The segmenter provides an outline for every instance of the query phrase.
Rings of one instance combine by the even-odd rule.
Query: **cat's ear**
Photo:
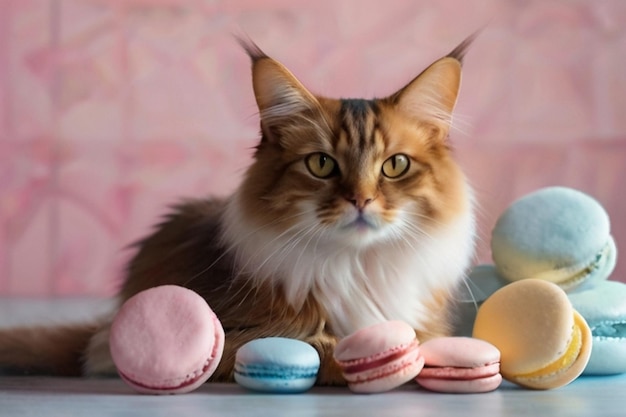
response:
[[[292,121],[294,117],[309,112],[319,110],[319,103],[315,96],[307,90],[304,86],[285,66],[266,55],[256,44],[249,40],[239,39],[240,43],[244,48],[252,60],[252,67],[253,87],[258,108],[259,108],[262,125],[265,133],[269,133]]]
[[[463,57],[468,47],[474,39],[474,34],[463,42],[449,54],[433,63],[419,75],[403,88],[390,97],[391,102],[401,111],[408,116],[414,119],[431,123],[442,129],[444,133],[449,130],[452,120],[452,116],[460,87],[462,63]]]

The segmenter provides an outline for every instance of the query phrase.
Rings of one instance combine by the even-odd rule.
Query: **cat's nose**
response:
[[[367,196],[360,195],[356,195],[352,194],[353,195],[347,195],[346,194],[345,199],[355,206],[358,210],[362,210],[374,200],[374,198]]]

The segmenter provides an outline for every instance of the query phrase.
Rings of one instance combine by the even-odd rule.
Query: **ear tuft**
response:
[[[470,46],[474,41],[481,31],[478,30],[464,40],[452,51],[447,55],[447,57],[453,58],[462,63],[465,55]]]
[[[259,60],[264,58],[268,58],[268,57],[253,40],[246,36],[235,36],[236,40],[240,45],[246,52],[252,61],[253,63]]]

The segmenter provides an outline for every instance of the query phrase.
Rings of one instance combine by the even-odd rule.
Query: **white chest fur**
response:
[[[428,320],[428,304],[435,292],[450,291],[460,282],[473,254],[474,222],[473,214],[469,211],[435,233],[389,239],[358,248],[339,244],[313,232],[296,237],[287,233],[278,236],[260,228],[255,229],[241,217],[236,198],[231,203],[225,218],[225,241],[236,250],[239,267],[256,279],[281,284],[288,301],[297,309],[311,292],[325,309],[334,332],[341,338],[365,326],[385,320],[403,320],[419,330]]]

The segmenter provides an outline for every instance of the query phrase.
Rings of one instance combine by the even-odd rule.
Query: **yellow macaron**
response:
[[[590,329],[583,317],[574,310],[565,292],[554,283],[538,279],[528,279],[509,284],[492,294],[479,309],[473,329],[473,336],[490,342],[501,351],[501,373],[505,379],[527,388],[540,389],[553,389],[569,384],[581,374],[589,360],[592,342]]]

